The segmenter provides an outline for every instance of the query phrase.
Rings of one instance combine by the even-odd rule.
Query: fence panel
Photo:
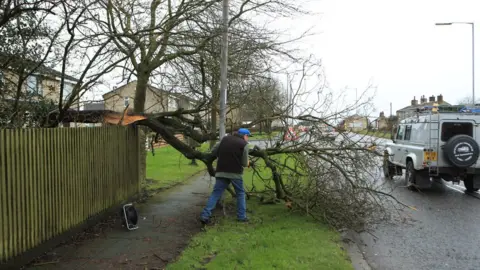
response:
[[[4,262],[61,234],[79,225],[88,219],[138,193],[140,188],[140,156],[141,144],[139,131],[131,127],[96,127],[90,128],[23,129],[0,130],[0,214],[0,261]]]

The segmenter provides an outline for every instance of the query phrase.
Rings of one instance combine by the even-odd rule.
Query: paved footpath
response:
[[[101,234],[93,239],[84,241],[78,245],[67,245],[61,246],[52,251],[53,256],[51,260],[45,260],[41,263],[29,267],[26,269],[67,269],[71,270],[82,269],[151,269],[163,269],[167,263],[175,259],[188,244],[191,237],[201,231],[202,226],[197,219],[200,212],[205,203],[213,185],[213,181],[205,172],[184,184],[158,194],[148,199],[146,203],[136,205],[140,218],[137,230],[131,231],[121,227],[119,221],[108,231]]]

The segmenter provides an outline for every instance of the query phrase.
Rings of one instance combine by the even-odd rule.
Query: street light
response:
[[[467,24],[471,25],[471,30],[472,38],[471,36],[472,44],[472,103],[474,108],[476,106],[475,97],[475,49],[474,22],[445,22],[443,23],[437,23],[434,25],[439,26],[449,26],[455,24]]]
[[[228,74],[228,38],[229,18],[228,14],[229,8],[229,0],[223,0],[222,18],[223,26],[221,53],[220,70],[220,89],[219,124],[219,138],[220,140],[225,136],[226,132],[225,121],[226,123],[226,106],[227,100]]]

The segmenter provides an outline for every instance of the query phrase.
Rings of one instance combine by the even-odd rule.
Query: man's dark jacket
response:
[[[243,174],[243,170],[242,157],[243,156],[245,147],[247,147],[248,144],[244,139],[237,135],[230,135],[223,138],[220,143],[216,151],[217,159],[218,157],[216,172],[230,173],[239,174]]]

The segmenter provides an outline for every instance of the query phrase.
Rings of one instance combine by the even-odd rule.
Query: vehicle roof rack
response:
[[[431,112],[438,113],[480,113],[480,108],[472,107],[468,107],[464,105],[439,105],[435,104],[433,105],[427,105],[420,108],[417,108],[417,112],[420,113],[433,113]]]

